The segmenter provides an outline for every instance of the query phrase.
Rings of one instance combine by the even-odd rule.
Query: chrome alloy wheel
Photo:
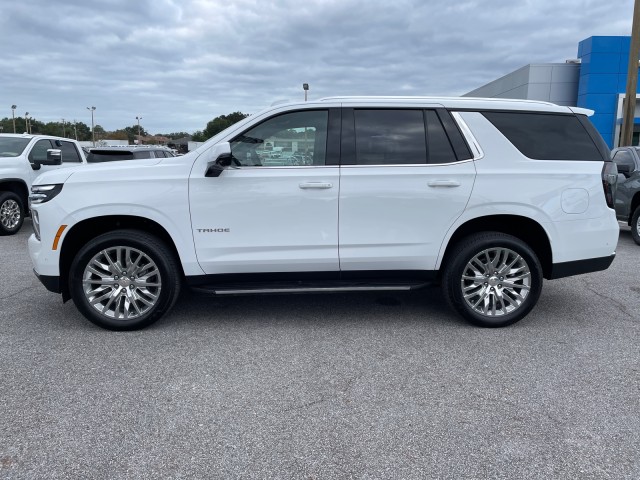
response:
[[[126,320],[140,317],[154,307],[160,297],[161,285],[161,277],[158,267],[148,255],[135,248],[120,246],[115,246],[100,251],[89,261],[83,272],[83,290],[86,299],[91,306],[103,315],[111,319],[119,319]]]
[[[490,317],[495,317],[510,314],[522,306],[531,289],[531,271],[526,261],[516,252],[507,248],[491,248],[482,251],[473,257],[467,264],[464,269],[461,280],[461,286],[464,299],[471,309],[480,314]]]
[[[635,227],[636,228],[637,236],[640,237],[640,216],[638,216]]]
[[[20,222],[21,213],[19,204],[15,200],[11,199],[7,199],[0,207],[0,222],[5,229],[11,230],[17,227]]]

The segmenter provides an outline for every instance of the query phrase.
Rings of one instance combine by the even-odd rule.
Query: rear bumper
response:
[[[558,263],[552,264],[551,274],[548,279],[555,279],[582,274],[605,270],[611,265],[615,257],[615,252],[612,255],[604,257]]]
[[[51,276],[41,275],[37,273],[34,268],[34,273],[36,276],[45,287],[48,291],[55,293],[62,293],[60,282],[60,276]]]

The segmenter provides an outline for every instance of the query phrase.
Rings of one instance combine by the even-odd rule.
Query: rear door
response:
[[[354,109],[343,109],[343,132],[339,216],[339,250],[341,271],[365,271],[434,270],[444,235],[464,210],[471,193],[475,176],[475,166],[468,148],[449,113],[435,105],[428,109],[386,108]]]

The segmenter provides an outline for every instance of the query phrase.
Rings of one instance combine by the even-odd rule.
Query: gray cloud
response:
[[[134,124],[136,115],[142,115],[145,129],[155,132],[202,129],[210,118],[239,110],[250,114],[278,99],[302,99],[302,82],[311,84],[310,98],[337,95],[460,95],[527,63],[558,61],[576,57],[577,42],[592,35],[629,35],[633,1],[623,0],[614,8],[605,2],[586,0],[473,1],[399,0],[392,2],[352,0],[261,1],[253,0],[151,0],[131,2],[127,0],[29,0],[3,6],[0,21],[0,117],[10,115],[10,104],[17,104],[20,116],[27,110],[40,120],[77,119],[88,123],[90,116],[85,106],[96,105],[96,121],[108,130]]]

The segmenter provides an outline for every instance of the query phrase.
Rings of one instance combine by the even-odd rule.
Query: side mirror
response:
[[[220,144],[215,147],[217,151],[218,155],[216,159],[212,162],[207,165],[207,169],[205,173],[205,177],[219,177],[224,170],[229,167],[232,163],[233,158],[230,145],[228,142],[225,142]]]
[[[223,153],[211,164],[209,165],[204,177],[219,177],[223,171],[231,165],[232,161],[232,153]]]
[[[62,153],[60,149],[47,149],[47,156],[46,160],[34,160],[31,167],[35,170],[39,170],[42,165],[51,166],[62,165]]]

